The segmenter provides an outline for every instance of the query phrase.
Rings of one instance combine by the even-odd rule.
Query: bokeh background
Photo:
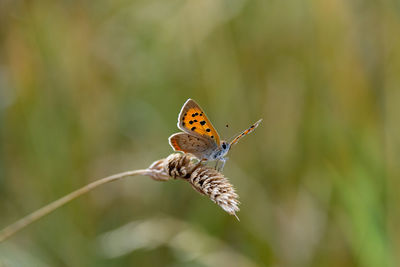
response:
[[[175,131],[178,112],[187,98],[193,98],[203,107],[223,138],[229,138],[260,118],[264,119],[261,126],[231,151],[224,172],[237,189],[241,201],[240,222],[182,181],[156,182],[146,177],[135,177],[104,186],[56,211],[0,245],[0,266],[367,266],[399,266],[400,240],[400,167],[400,6],[397,1],[349,0],[308,1],[248,0],[209,0],[23,1],[1,0],[0,8],[0,229],[44,205],[98,178],[122,171],[143,168],[172,152],[167,139]]]

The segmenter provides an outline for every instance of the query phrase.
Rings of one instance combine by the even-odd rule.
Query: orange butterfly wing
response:
[[[185,151],[181,146],[179,143],[178,137],[177,139],[174,135],[173,135],[169,137],[169,142],[171,146],[172,146],[175,151],[180,151],[185,152]]]
[[[190,134],[195,135],[201,136],[214,141],[219,147],[220,143],[220,138],[217,132],[209,120],[204,112],[198,104],[192,99],[188,99],[183,106],[179,115],[178,120],[178,128]]]

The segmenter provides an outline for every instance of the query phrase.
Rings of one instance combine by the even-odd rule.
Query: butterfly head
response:
[[[222,141],[219,148],[217,149],[212,153],[210,158],[213,160],[223,159],[228,152],[230,148],[230,144],[225,141]]]
[[[222,150],[229,150],[230,146],[230,144],[229,143],[225,141],[221,141],[221,146]]]
[[[221,155],[225,156],[228,152],[230,149],[230,144],[227,142],[226,141],[222,141],[221,144]]]

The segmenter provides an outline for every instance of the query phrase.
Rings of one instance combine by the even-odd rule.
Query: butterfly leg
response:
[[[222,172],[223,169],[226,162],[228,158],[222,158],[219,160],[223,163],[222,164],[218,170],[218,171]]]
[[[219,160],[216,160],[215,169],[216,170],[218,170],[218,166]]]

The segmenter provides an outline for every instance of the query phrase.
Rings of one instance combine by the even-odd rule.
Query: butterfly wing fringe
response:
[[[226,177],[215,169],[202,165],[201,162],[196,162],[194,156],[187,154],[175,153],[166,158],[155,162],[149,168],[149,172],[155,171],[155,174],[149,176],[156,180],[165,181],[169,179],[183,179],[189,182],[194,189],[200,193],[208,197],[228,213],[235,216],[239,220],[236,214],[239,210],[239,204],[238,197],[233,186]]]

